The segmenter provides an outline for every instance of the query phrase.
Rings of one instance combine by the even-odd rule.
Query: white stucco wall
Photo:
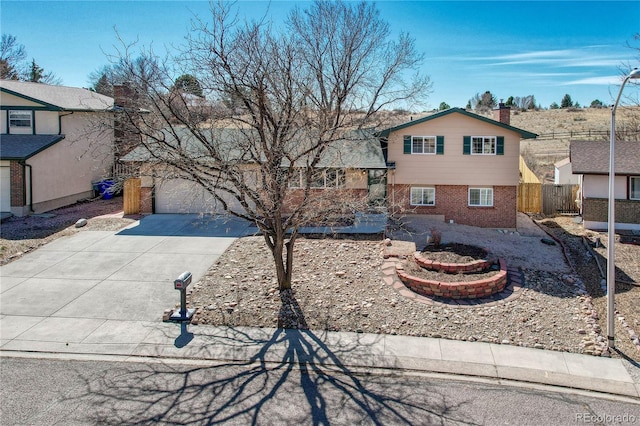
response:
[[[584,198],[608,198],[608,175],[584,175],[583,179],[582,188]],[[615,191],[614,191],[616,199],[627,199],[627,178],[624,176],[616,176],[614,182]]]
[[[51,201],[65,199],[64,205],[78,201],[74,197],[85,198],[92,190],[92,183],[110,176],[113,162],[112,147],[112,133],[107,132],[101,133],[91,131],[90,120],[96,117],[97,113],[85,113],[77,112],[62,118],[62,133],[66,135],[65,139],[50,147],[27,160],[26,163],[32,167],[33,179],[33,203],[36,211],[60,207]]]
[[[35,118],[36,134],[60,134],[59,113],[55,111],[35,111]]]

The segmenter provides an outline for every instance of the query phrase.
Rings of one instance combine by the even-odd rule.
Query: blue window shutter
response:
[[[471,153],[471,137],[469,136],[464,136],[463,139],[463,154],[466,155],[470,155]]]
[[[496,155],[504,155],[504,137],[502,136],[498,136],[497,138],[496,151]]]
[[[412,152],[412,143],[411,136],[404,135],[404,154],[411,154]]]
[[[444,136],[437,136],[436,139],[436,154],[439,155],[443,155],[444,153]]]

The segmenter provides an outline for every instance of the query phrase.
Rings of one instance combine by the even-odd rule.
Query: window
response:
[[[344,187],[346,183],[345,174],[343,170],[337,169],[326,169],[326,177],[325,181],[327,187]]]
[[[410,204],[417,206],[435,206],[435,188],[428,188],[430,187],[422,188],[415,187],[411,188],[410,199]]]
[[[296,167],[293,171],[288,183],[288,187],[291,188],[301,188],[303,187],[301,183],[302,181],[302,169]]]
[[[471,136],[472,154],[483,155],[496,155],[496,136]]]
[[[346,177],[344,169],[316,169],[311,177],[310,186],[312,188],[340,188],[346,186]],[[304,169],[300,168],[293,172],[292,176],[288,183],[289,188],[305,188],[306,172]]]
[[[9,110],[9,127],[17,127],[30,128],[32,121],[32,115],[30,111]]]
[[[429,154],[444,155],[444,144],[445,140],[444,136],[419,136],[403,135],[403,154]]]
[[[436,136],[412,136],[412,154],[436,154]]]
[[[629,198],[632,200],[640,200],[640,176],[636,177],[630,177],[630,189]]]
[[[493,188],[469,188],[469,206],[479,206],[488,207],[493,206]]]

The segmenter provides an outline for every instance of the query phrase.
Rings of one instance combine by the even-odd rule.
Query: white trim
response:
[[[410,187],[410,205],[415,206],[435,206],[436,204],[436,192],[435,187]],[[421,190],[421,199],[424,200],[425,198],[425,190],[431,191],[432,192],[433,202],[431,203],[426,204],[422,203],[414,203],[413,200],[413,191],[416,190]]]
[[[492,187],[470,187],[468,190],[468,207],[493,207],[494,203],[494,195]],[[471,192],[475,190],[480,191],[479,196],[479,200],[480,204],[471,204]],[[490,204],[482,204],[483,196],[483,191],[490,191]],[[486,196],[488,194],[485,194],[485,198]]]
[[[314,181],[310,182],[310,188],[313,189],[336,188],[346,188],[346,169],[340,168],[317,168],[313,171],[322,175],[317,177],[322,179],[322,185],[314,185]],[[305,181],[303,174],[306,169],[302,168],[296,168],[298,172],[297,186],[295,183],[295,173],[289,181],[288,186],[289,189],[304,189],[305,185],[301,184]],[[336,179],[334,185],[327,185],[327,170],[332,170],[336,171]],[[318,179],[319,184],[320,179]]]
[[[436,155],[437,153],[437,136],[411,136],[411,154],[414,155]],[[415,152],[414,149],[414,138],[422,138],[422,146],[423,152]],[[426,142],[433,140],[433,152],[424,152],[425,145],[425,141]]]
[[[33,114],[31,110],[8,110],[8,121],[7,125],[11,128],[17,128],[24,129],[33,127]],[[26,125],[16,125],[11,123],[12,120],[17,121],[27,121],[27,117],[30,124]],[[22,117],[11,118],[12,114],[22,115]]]
[[[478,135],[470,137],[470,155],[497,155],[497,136],[483,136]],[[474,152],[474,138],[478,139],[479,138],[483,138],[482,142],[483,144],[482,148],[482,152]],[[493,152],[485,152],[486,144],[491,142],[493,145]]]
[[[629,179],[629,199],[632,200],[640,200],[640,176],[630,176]],[[634,181],[635,180],[637,182],[636,186],[638,187],[636,189],[638,193],[637,197],[633,197],[632,186],[632,181]]]

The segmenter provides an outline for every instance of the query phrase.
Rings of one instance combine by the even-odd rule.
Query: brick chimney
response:
[[[510,118],[511,108],[507,106],[502,102],[498,103],[498,108],[493,110],[493,119],[507,125],[510,125]]]
[[[113,85],[114,95],[114,102],[115,106],[125,108],[130,108],[133,106],[135,99],[135,92],[129,83],[125,83],[121,85]]]

